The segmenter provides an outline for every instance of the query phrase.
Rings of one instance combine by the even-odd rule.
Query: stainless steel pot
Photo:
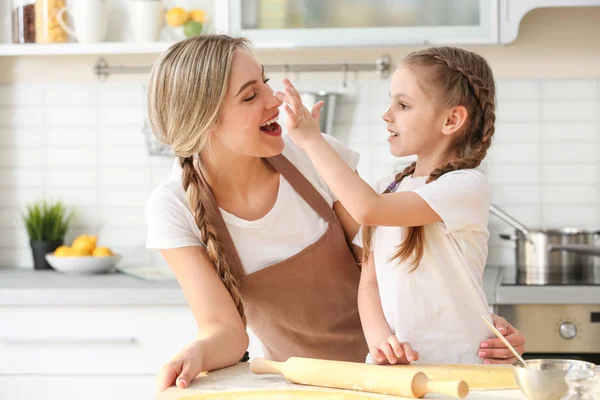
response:
[[[597,261],[596,256],[600,256],[600,247],[595,246],[600,236],[600,232],[573,228],[551,229],[529,229],[493,205],[490,211],[515,228],[515,235],[500,234],[502,239],[516,241],[516,253],[517,279],[518,283],[534,285],[571,284],[589,283],[594,281],[594,266]]]

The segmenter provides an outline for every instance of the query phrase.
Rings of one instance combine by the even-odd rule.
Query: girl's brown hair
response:
[[[447,108],[463,105],[468,111],[468,116],[463,133],[455,144],[456,159],[432,171],[425,183],[430,183],[446,173],[457,170],[476,168],[483,160],[491,144],[495,128],[495,85],[491,69],[484,58],[472,52],[452,47],[435,47],[411,53],[403,60],[403,65],[415,72],[420,77],[419,82],[428,92],[432,93],[441,107]],[[410,273],[416,270],[423,256],[424,250],[424,230],[422,225],[415,227],[408,227],[406,236],[390,259],[402,262],[412,257]],[[366,226],[363,230],[363,262],[366,262],[372,247],[373,226]],[[383,193],[387,193],[396,188],[405,177],[413,174],[416,166],[416,161],[396,175],[394,184],[390,185]]]
[[[229,292],[245,325],[246,320],[237,281],[233,275],[223,253],[214,227],[206,214],[206,206],[202,203],[200,194],[202,190],[199,161],[195,156],[209,147],[209,130],[216,123],[222,105],[228,90],[234,53],[238,49],[249,50],[249,42],[242,38],[235,38],[223,35],[201,35],[178,42],[161,55],[154,65],[150,74],[147,103],[148,115],[151,129],[159,141],[171,147],[178,157],[182,170],[182,184],[187,196],[196,223],[200,229],[202,243],[206,246],[207,254],[213,263],[220,278]]]

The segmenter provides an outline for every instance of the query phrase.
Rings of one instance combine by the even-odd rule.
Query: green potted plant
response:
[[[48,203],[46,200],[26,205],[26,212],[22,214],[23,220],[27,230],[31,245],[35,270],[51,269],[45,258],[46,254],[52,252],[64,243],[64,238],[73,217],[73,212],[68,212],[62,202]]]

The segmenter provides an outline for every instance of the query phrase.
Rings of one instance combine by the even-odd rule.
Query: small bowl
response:
[[[121,258],[121,256],[117,254],[110,256],[95,257],[91,256],[61,257],[55,256],[51,253],[45,255],[45,257],[50,266],[58,271],[69,274],[96,274],[108,271],[110,269],[116,265]]]
[[[563,359],[535,359],[526,361],[530,368],[526,368],[519,362],[513,364],[513,372],[515,379],[521,390],[530,400],[559,400],[568,390],[568,386],[565,380],[568,371],[574,369],[588,369],[595,370],[595,364],[583,361]]]

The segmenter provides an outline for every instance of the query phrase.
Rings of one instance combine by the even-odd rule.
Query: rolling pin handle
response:
[[[252,373],[257,374],[275,374],[284,375],[283,370],[283,363],[279,362],[266,360],[261,358],[256,358],[251,361],[250,366]]]
[[[427,394],[432,393],[446,395],[462,399],[468,395],[469,391],[469,385],[463,380],[444,381],[442,380],[431,380],[423,373],[417,373],[414,378],[413,383],[413,393],[417,398],[421,398]]]

